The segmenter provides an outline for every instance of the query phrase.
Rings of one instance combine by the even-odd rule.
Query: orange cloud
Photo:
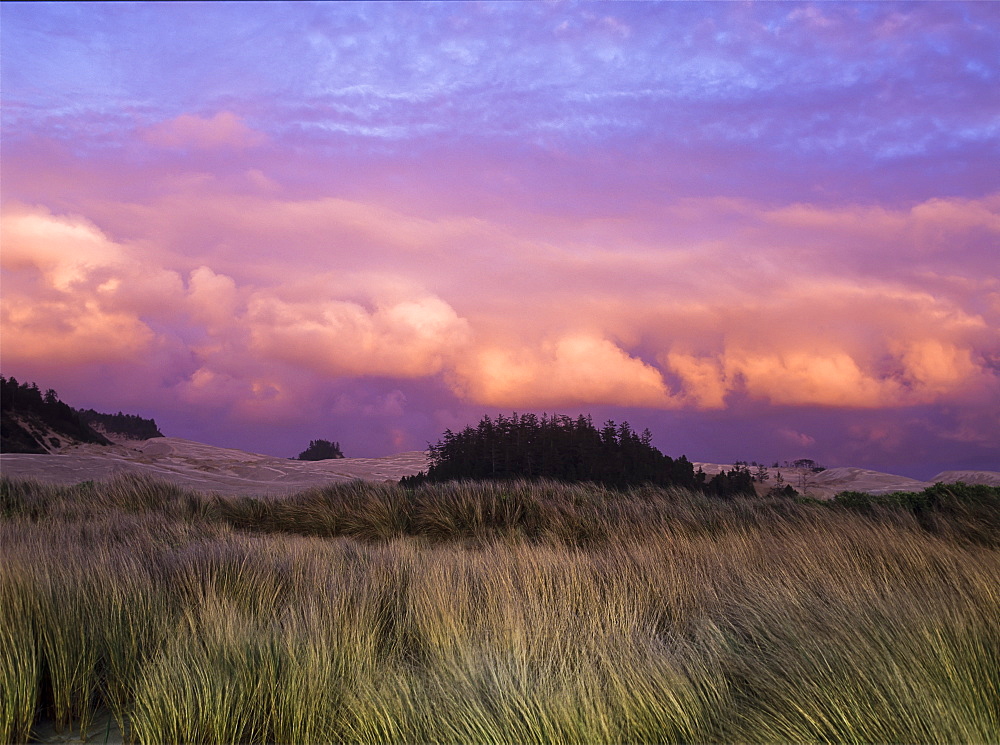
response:
[[[738,349],[727,352],[724,363],[728,377],[740,376],[748,393],[781,405],[817,405],[851,407],[875,407],[892,405],[898,401],[899,390],[896,382],[889,379],[880,380],[864,372],[850,355],[841,351],[818,353],[793,349],[775,353],[758,353]]]
[[[919,203],[908,209],[890,209],[874,206],[848,205],[833,208],[801,203],[760,212],[761,219],[769,223],[821,232],[817,235],[839,235],[851,233],[861,236],[897,240],[901,237],[911,240],[920,239],[924,247],[930,239],[931,246],[941,249],[949,248],[949,236],[972,230],[983,230],[993,233],[1000,233],[1000,193],[978,199],[936,198]]]
[[[193,318],[213,328],[231,326],[236,316],[239,300],[239,292],[235,282],[231,277],[213,272],[208,266],[201,266],[191,272],[188,287],[188,306]]]
[[[138,359],[154,340],[153,331],[133,315],[108,310],[91,300],[69,297],[47,300],[5,292],[0,309],[5,364],[17,365],[23,362],[45,362],[61,364],[78,364],[94,362],[120,362]]]
[[[700,357],[671,350],[664,358],[664,364],[681,378],[684,397],[688,404],[696,408],[707,409],[719,409],[725,406],[725,397],[732,387],[718,359],[714,357]]]
[[[150,128],[145,134],[145,138],[148,143],[165,148],[189,148],[205,149],[228,148],[243,149],[257,146],[265,143],[265,136],[247,126],[240,117],[226,111],[215,114],[211,119],[189,114],[184,114]]]
[[[645,406],[659,408],[675,408],[679,405],[671,396],[658,369],[630,355],[608,340],[587,334],[573,334],[533,347],[514,348],[484,345],[458,363],[453,383],[455,391],[469,400],[494,406],[542,407],[597,402],[627,406]]]
[[[37,269],[52,288],[67,292],[72,286],[85,280],[96,270],[122,263],[123,253],[120,247],[113,244],[88,220],[78,217],[56,216],[44,209],[35,209],[22,205],[14,205],[4,210],[2,217],[3,250],[0,254],[0,266],[7,270]]]
[[[945,394],[968,386],[983,375],[983,370],[973,362],[971,350],[940,339],[923,339],[900,344],[893,345],[898,352],[907,377],[915,386],[918,392],[925,395]]]
[[[125,247],[110,240],[90,222],[80,217],[56,216],[44,209],[13,205],[2,213],[4,244],[0,265],[5,276],[2,301],[4,358],[14,364],[21,360],[72,363],[136,359],[152,344],[156,336],[140,316],[140,311],[154,307],[177,295],[181,287],[178,274],[142,264]]]

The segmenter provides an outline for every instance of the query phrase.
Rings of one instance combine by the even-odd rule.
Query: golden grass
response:
[[[0,742],[24,742],[36,720],[51,717],[67,728],[85,725],[100,705],[113,711],[128,739],[143,743],[462,742],[1000,742],[1000,552],[942,528],[935,533],[908,514],[887,509],[868,515],[784,501],[715,501],[694,495],[646,489],[623,494],[587,486],[448,484],[409,493],[395,486],[354,484],[273,501],[207,498],[135,478],[69,489],[4,482],[0,489]]]

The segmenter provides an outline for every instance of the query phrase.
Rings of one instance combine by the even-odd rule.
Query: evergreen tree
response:
[[[458,433],[447,429],[438,443],[429,446],[430,466],[426,473],[407,478],[404,483],[414,485],[423,481],[443,481],[459,479],[496,480],[545,478],[564,481],[591,481],[614,487],[625,487],[646,483],[696,487],[693,465],[683,457],[677,460],[664,455],[651,444],[652,436],[648,430],[638,435],[628,423],[607,422],[601,430],[595,428],[589,416],[538,415],[514,413],[510,416],[484,417],[475,428],[470,426]]]
[[[20,383],[13,377],[8,379],[0,374],[0,452],[44,453],[48,452],[47,444],[40,441],[32,431],[49,431],[54,435],[74,441],[102,444],[111,444],[108,440],[93,430],[70,406],[59,400],[57,393],[51,388],[43,394],[36,383]],[[59,444],[59,438],[49,438],[48,447]]]
[[[314,461],[344,458],[339,443],[320,439],[310,441],[309,447],[298,455],[298,460],[309,461]]]

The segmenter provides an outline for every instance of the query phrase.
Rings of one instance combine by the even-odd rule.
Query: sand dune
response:
[[[427,452],[415,451],[377,458],[350,458],[313,462],[299,461],[258,454],[171,437],[137,441],[126,441],[112,446],[78,445],[67,447],[54,455],[4,454],[0,457],[0,469],[4,475],[17,478],[34,478],[44,482],[66,484],[105,479],[119,472],[146,474],[188,488],[224,494],[282,495],[330,483],[355,480],[392,481],[428,468]],[[770,478],[764,489],[774,486],[779,470],[787,484],[811,496],[827,499],[843,489],[880,493],[900,490],[919,491],[935,481],[978,483],[1000,485],[1000,471],[945,471],[929,482],[858,468],[840,467],[814,473],[805,469],[786,468],[769,469]],[[724,464],[694,463],[710,475],[732,467]]]
[[[34,478],[44,482],[67,484],[104,479],[121,472],[145,474],[189,488],[226,494],[285,494],[324,484],[362,479],[376,481],[395,480],[427,468],[427,453],[416,451],[380,458],[350,458],[313,462],[292,460],[203,444],[178,438],[157,438],[112,446],[77,445],[49,455],[7,454],[0,456],[0,470],[9,477]]]

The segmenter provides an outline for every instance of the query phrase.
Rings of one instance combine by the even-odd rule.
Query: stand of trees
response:
[[[43,394],[36,383],[20,382],[14,377],[8,378],[0,375],[0,452],[44,454],[59,444],[58,436],[72,441],[108,445],[112,444],[95,426],[109,434],[118,434],[137,439],[163,437],[154,420],[126,414],[105,414],[92,410],[77,410],[60,400],[55,390],[49,388]],[[42,441],[44,431],[51,434],[47,443]]]
[[[447,430],[437,444],[430,446],[430,466],[428,471],[401,480],[404,485],[413,487],[422,483],[464,479],[475,480],[550,479],[569,482],[588,481],[615,488],[647,484],[684,487],[723,497],[755,491],[749,469],[736,469],[715,476],[710,480],[683,455],[678,460],[667,456],[651,445],[652,436],[648,429],[637,434],[626,421],[619,424],[609,420],[598,430],[589,416],[567,417],[516,413],[510,416],[484,417],[476,428],[468,427],[457,433]]]
[[[339,442],[332,442],[320,439],[311,441],[308,448],[299,454],[297,459],[305,461],[316,461],[328,459],[333,459],[344,458]]]
[[[136,415],[124,414],[120,411],[116,414],[104,414],[91,409],[77,411],[83,421],[90,425],[99,425],[106,433],[121,435],[133,439],[141,440],[164,437],[156,424],[155,419],[145,419]]]
[[[49,389],[42,393],[36,383],[19,383],[15,377],[7,378],[0,374],[0,452],[11,452],[44,454],[49,450],[24,423],[29,423],[39,430],[51,432],[77,441],[101,444],[110,444],[109,440],[90,428],[73,408],[59,400],[56,391]],[[59,440],[49,441],[48,446],[56,445]]]

